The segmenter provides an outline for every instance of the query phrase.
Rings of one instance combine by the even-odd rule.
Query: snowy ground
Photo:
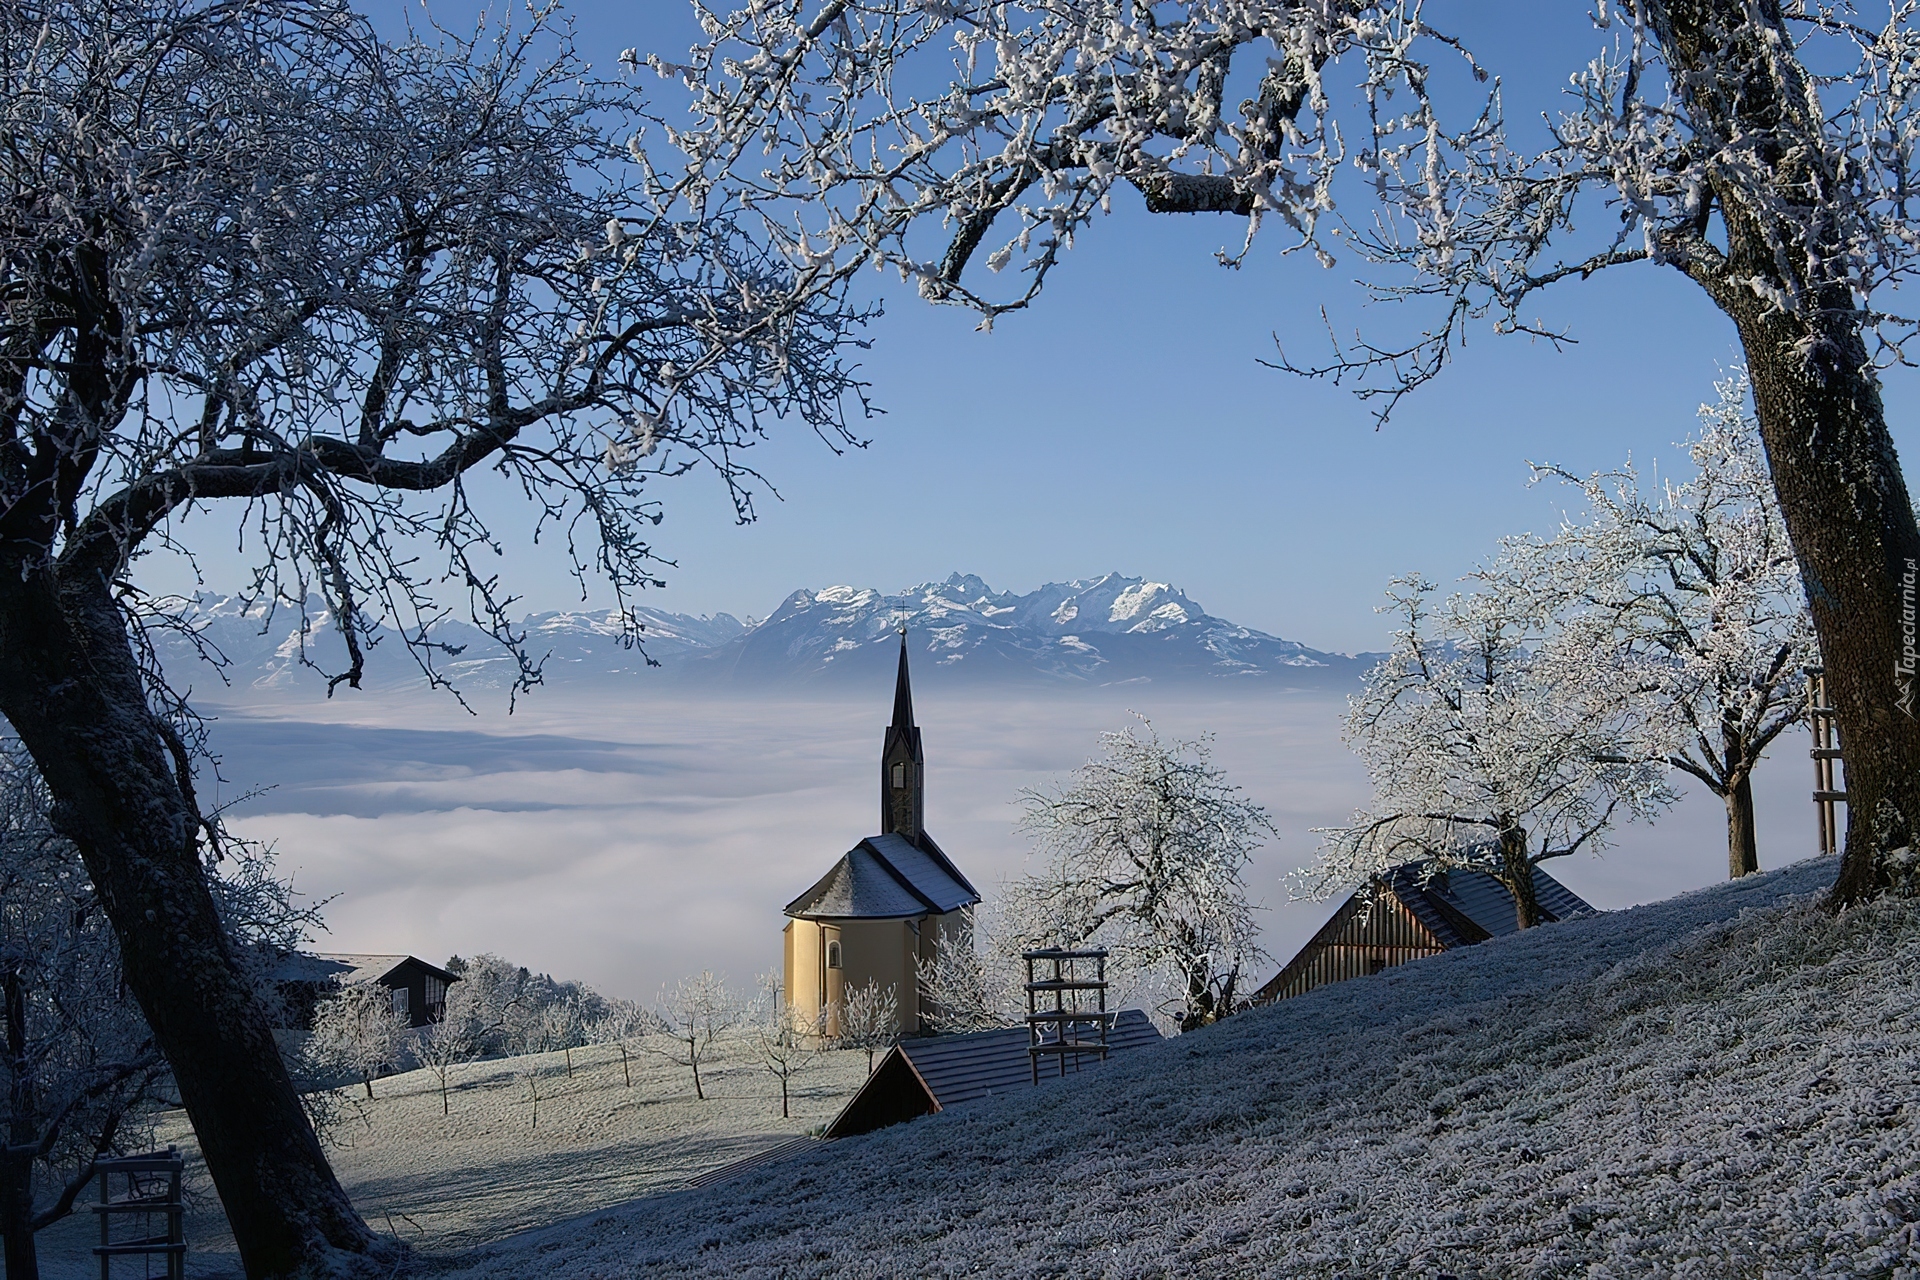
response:
[[[362,1101],[337,1132],[342,1143],[328,1152],[336,1171],[366,1220],[430,1255],[473,1245],[686,1184],[687,1180],[825,1124],[866,1076],[864,1053],[828,1053],[795,1082],[791,1120],[781,1119],[778,1081],[739,1048],[701,1075],[709,1100],[695,1099],[687,1071],[646,1053],[631,1056],[632,1087],[626,1086],[617,1050],[599,1046],[575,1051],[571,1080],[560,1053],[488,1061],[456,1069],[444,1118],[436,1077],[423,1070],[376,1080],[374,1101]],[[239,1276],[230,1233],[198,1160],[189,1167],[191,1277]],[[40,1236],[47,1280],[98,1276],[91,1215],[81,1214]],[[194,1155],[192,1134],[179,1113],[172,1113],[158,1136]],[[537,1119],[525,1076],[537,1071]]]
[[[1885,904],[1834,919],[1810,905],[1834,864],[1810,863],[1641,908],[1541,929],[1336,986],[1133,1055],[1090,1077],[832,1144],[720,1186],[668,1194],[536,1231],[435,1267],[457,1278],[897,1275],[1401,1277],[1920,1277],[1920,903]]]

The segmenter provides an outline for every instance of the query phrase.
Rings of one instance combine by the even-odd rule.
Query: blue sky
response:
[[[1326,271],[1268,238],[1237,272],[1216,266],[1212,253],[1243,235],[1234,218],[1151,218],[1129,197],[1070,254],[1037,307],[978,334],[970,314],[930,306],[872,276],[887,306],[863,366],[883,415],[869,423],[870,448],[838,456],[804,432],[780,434],[755,459],[785,501],[762,500],[758,524],[739,528],[718,484],[704,477],[672,485],[657,546],[679,564],[647,603],[680,611],[766,615],[791,588],[842,582],[891,589],[965,570],[1007,590],[1116,570],[1175,583],[1215,614],[1326,649],[1383,648],[1390,623],[1373,612],[1388,578],[1416,569],[1444,582],[1466,571],[1503,535],[1550,528],[1565,504],[1561,490],[1527,487],[1529,458],[1587,471],[1635,460],[1672,462],[1714,380],[1739,358],[1730,325],[1671,269],[1627,267],[1545,299],[1539,317],[1580,339],[1570,351],[1478,330],[1450,373],[1409,401],[1383,430],[1348,392],[1263,368],[1276,336],[1301,359],[1326,351],[1319,309],[1326,305],[1340,329],[1406,335],[1415,317],[1392,305],[1363,307],[1348,264]],[[1428,15],[1461,35],[1505,82],[1509,119],[1538,118],[1567,76],[1602,47],[1579,0],[1429,4]],[[695,30],[678,0],[632,6],[586,0],[572,5],[585,54],[607,69],[625,45],[676,54]],[[513,552],[508,570],[531,608],[572,607],[578,593],[541,554]],[[1897,374],[1887,389],[1898,442],[1911,446],[1911,393]]]

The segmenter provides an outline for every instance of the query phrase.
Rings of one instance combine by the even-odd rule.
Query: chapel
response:
[[[785,907],[784,979],[788,999],[802,1019],[812,1024],[825,1011],[825,1035],[839,1035],[836,1014],[848,994],[872,981],[894,990],[901,1034],[911,1035],[931,1030],[916,979],[920,964],[932,961],[940,938],[966,941],[970,909],[981,897],[924,828],[924,761],[920,729],[914,724],[906,635],[902,629],[892,723],[884,734],[880,765],[880,832],[860,840],[820,880]]]

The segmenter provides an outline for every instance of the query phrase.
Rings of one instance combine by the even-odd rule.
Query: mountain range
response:
[[[639,606],[627,610],[640,632],[635,647],[615,611],[545,612],[524,619],[527,648],[552,686],[644,678],[678,686],[820,686],[887,678],[905,627],[917,682],[1091,686],[1132,682],[1241,683],[1273,688],[1339,688],[1352,684],[1380,655],[1323,652],[1214,617],[1173,586],[1116,574],[1044,586],[1026,595],[996,591],[977,576],[957,574],[894,594],[848,586],[794,591],[764,620],[678,614]],[[303,654],[329,672],[344,668],[344,651],[327,610],[315,600],[305,610],[284,604],[272,610],[228,596],[197,596],[187,612],[202,648],[225,657],[224,678],[236,693],[324,689],[324,676],[301,661]],[[446,621],[432,630],[438,668],[461,687],[498,687],[512,678],[513,662],[497,643],[471,625]],[[380,632],[369,654],[366,683],[392,688],[421,681],[419,672],[396,634]],[[170,632],[156,637],[170,677],[206,696],[215,677],[186,638]]]

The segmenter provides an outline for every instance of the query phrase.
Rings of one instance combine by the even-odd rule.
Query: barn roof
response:
[[[960,1035],[946,1035],[903,1040],[891,1048],[870,1077],[825,1131],[826,1138],[850,1136],[958,1105],[1033,1087],[1028,1028],[1020,1026]],[[1109,1049],[1118,1052],[1158,1043],[1162,1038],[1143,1010],[1119,1010],[1108,1036]],[[1082,1069],[1090,1069],[1101,1061],[1096,1056],[1077,1059]],[[1043,1062],[1040,1077],[1043,1083],[1058,1068]]]
[[[922,835],[918,844],[892,833],[865,838],[838,861],[817,883],[785,907],[786,916],[805,919],[897,919],[949,912],[981,901],[978,893],[928,836]]]
[[[335,981],[347,985],[384,981],[410,963],[449,983],[461,980],[458,976],[411,955],[343,953],[308,953],[295,951],[287,954],[274,969],[272,977],[276,981],[317,983]]]
[[[1423,861],[1397,866],[1383,877],[1388,887],[1444,948],[1451,949],[1519,931],[1513,895],[1492,875],[1477,871],[1459,870],[1427,872],[1430,864]],[[1546,920],[1555,921],[1595,913],[1595,909],[1537,865],[1532,872],[1535,896]]]

